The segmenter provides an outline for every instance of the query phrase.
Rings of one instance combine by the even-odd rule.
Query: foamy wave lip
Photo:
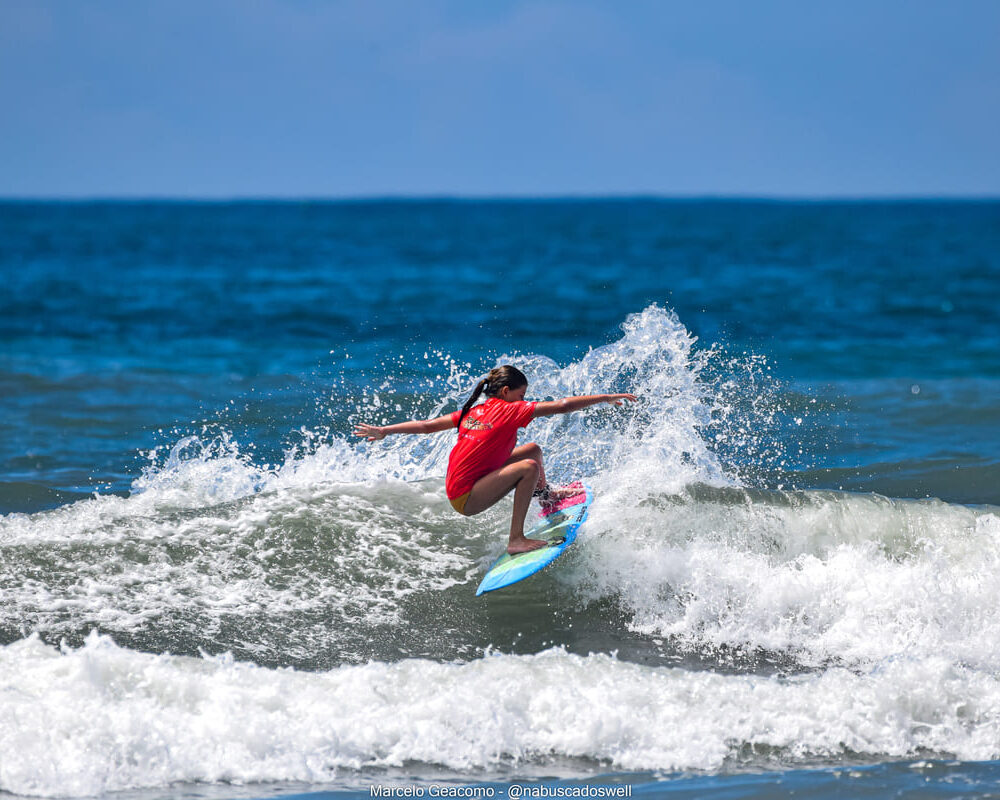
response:
[[[713,397],[711,388],[702,378],[713,353],[696,348],[697,341],[672,311],[653,305],[622,323],[623,338],[589,352],[564,368],[541,356],[504,357],[523,365],[530,382],[530,395],[537,397],[628,392],[638,395],[637,405],[541,419],[532,424],[529,435],[542,442],[553,460],[569,465],[569,477],[585,477],[601,485],[601,495],[616,504],[649,493],[676,491],[695,481],[718,485],[732,485],[734,481],[707,443],[704,432],[714,426],[713,415],[721,398]]]
[[[948,753],[966,761],[1000,756],[1000,680],[941,659],[895,660],[866,675],[838,669],[791,678],[727,675],[634,665],[604,655],[578,656],[556,649],[529,656],[491,655],[463,665],[417,660],[343,667],[324,673],[270,670],[221,657],[196,659],[136,653],[94,634],[81,649],[58,651],[31,637],[0,649],[0,754],[0,790],[36,796],[76,796],[183,781],[330,781],[344,770],[417,761],[459,771],[556,755],[600,760],[622,769],[720,769],[748,750],[769,751],[785,763],[842,756],[905,757],[921,753]]]
[[[703,433],[730,415],[701,376],[713,353],[696,349],[696,341],[672,311],[653,305],[623,322],[621,339],[593,350],[563,369],[544,355],[505,354],[498,361],[518,364],[529,377],[531,398],[627,391],[640,395],[640,404],[612,411],[597,410],[535,420],[525,436],[543,444],[554,477],[568,479],[613,476],[607,487],[640,487],[649,491],[677,490],[693,480],[727,486],[734,483],[707,443]],[[209,434],[208,430],[178,440],[161,459],[159,453],[132,486],[133,495],[157,507],[202,507],[239,499],[259,492],[327,482],[419,481],[444,476],[454,437],[447,432],[429,436],[397,436],[375,443],[360,442],[349,436],[320,436],[308,431],[301,432],[308,446],[289,449],[281,465],[257,466],[227,433]],[[450,362],[449,373],[430,383],[439,394],[432,416],[461,406],[475,381]],[[386,413],[376,391],[363,412],[381,415]]]

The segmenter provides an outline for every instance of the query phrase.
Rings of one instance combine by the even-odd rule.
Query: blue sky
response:
[[[615,194],[799,196],[999,195],[1000,191],[1000,2],[968,0],[673,2],[638,0],[556,2],[320,0],[92,0],[0,0],[0,195],[55,197],[341,197],[383,195],[590,195]]]

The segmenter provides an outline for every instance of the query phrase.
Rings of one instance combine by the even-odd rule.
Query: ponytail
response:
[[[463,419],[469,412],[481,395],[489,386],[489,378],[483,378],[477,385],[471,396],[462,408],[458,422],[456,427],[460,427]]]
[[[492,369],[477,385],[469,399],[462,408],[457,425],[460,429],[462,421],[472,408],[481,395],[485,392],[488,397],[495,397],[505,385],[513,390],[527,385],[527,378],[521,371],[509,364]]]

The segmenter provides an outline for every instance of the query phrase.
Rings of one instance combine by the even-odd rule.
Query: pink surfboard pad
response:
[[[564,489],[579,488],[579,493],[566,497],[559,501],[555,505],[546,508],[541,511],[539,517],[545,517],[569,507],[583,503],[586,499],[586,490],[581,482],[575,481],[559,488]]]

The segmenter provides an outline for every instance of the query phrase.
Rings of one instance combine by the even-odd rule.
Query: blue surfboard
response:
[[[548,546],[512,556],[505,553],[494,563],[484,577],[476,592],[476,596],[505,587],[522,580],[540,571],[558,557],[573,543],[580,527],[587,518],[593,498],[591,490],[585,486],[581,486],[580,493],[561,502],[558,510],[546,516],[525,534],[528,538],[547,540]]]

